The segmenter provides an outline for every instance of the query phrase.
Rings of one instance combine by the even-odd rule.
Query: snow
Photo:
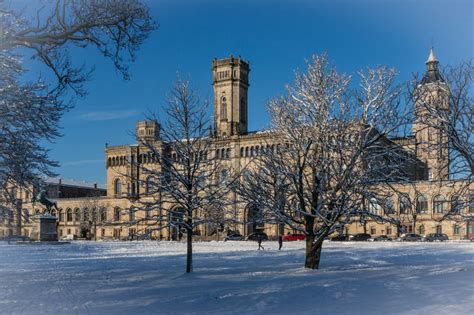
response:
[[[320,270],[305,270],[302,266],[304,254],[304,242],[284,243],[282,251],[277,251],[277,242],[265,242],[265,251],[258,251],[256,242],[209,242],[195,243],[194,274],[185,274],[185,242],[73,242],[69,245],[58,246],[46,245],[10,245],[0,242],[0,314],[265,314],[469,314],[474,308],[474,243],[464,242],[429,243],[385,243],[325,242]]]

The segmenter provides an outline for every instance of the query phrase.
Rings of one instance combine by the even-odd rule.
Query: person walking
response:
[[[282,235],[279,235],[278,238],[279,250],[281,250],[283,244],[283,240]]]
[[[262,249],[263,251],[264,249],[264,247],[262,245],[263,237],[259,235],[257,238],[258,246],[258,250]]]

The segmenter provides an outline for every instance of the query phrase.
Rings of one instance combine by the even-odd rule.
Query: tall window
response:
[[[64,212],[61,208],[59,211],[59,221],[62,222],[64,221]]]
[[[114,221],[120,221],[120,208],[115,208],[114,211]]]
[[[406,195],[402,195],[400,198],[400,214],[408,214],[411,207],[410,206],[410,201],[408,196]]]
[[[67,209],[66,218],[67,222],[72,222],[73,220],[73,214],[72,209]]]
[[[77,207],[74,211],[75,217],[75,221],[77,222],[81,221],[81,216],[80,211]]]
[[[221,99],[221,110],[220,115],[221,120],[226,120],[227,118],[227,101],[225,96],[224,95]]]
[[[456,224],[453,226],[453,234],[455,235],[459,235],[460,233],[460,226]]]
[[[122,184],[120,179],[116,179],[114,185],[114,191],[115,195],[121,195],[122,191]]]
[[[428,210],[428,203],[427,199],[424,195],[420,195],[417,197],[416,204],[416,212],[419,213],[426,213]]]
[[[474,194],[470,194],[469,199],[469,208],[468,206],[469,213],[474,213]]]
[[[105,208],[101,208],[100,213],[100,221],[102,222],[106,222],[107,220],[107,209]]]
[[[433,209],[434,213],[444,213],[445,201],[446,201],[444,197],[440,195],[439,195],[435,197],[433,201]]]
[[[381,208],[376,198],[371,198],[369,202],[368,209],[369,212],[376,215],[380,214],[380,208]]]
[[[442,226],[441,225],[437,225],[436,228],[436,233],[441,234],[442,232]]]

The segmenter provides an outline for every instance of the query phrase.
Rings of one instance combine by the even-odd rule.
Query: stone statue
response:
[[[52,215],[51,214],[53,208],[59,211],[58,207],[56,202],[49,199],[47,194],[43,187],[41,188],[39,192],[36,196],[34,196],[32,200],[33,206],[35,206],[36,202],[38,202],[43,205],[45,208],[43,215],[44,214]]]

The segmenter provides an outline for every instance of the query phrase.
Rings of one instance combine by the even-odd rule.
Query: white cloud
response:
[[[81,114],[80,117],[82,120],[91,121],[104,121],[111,120],[122,119],[135,116],[139,114],[140,112],[136,110],[120,110],[116,111],[98,111],[86,112]]]

